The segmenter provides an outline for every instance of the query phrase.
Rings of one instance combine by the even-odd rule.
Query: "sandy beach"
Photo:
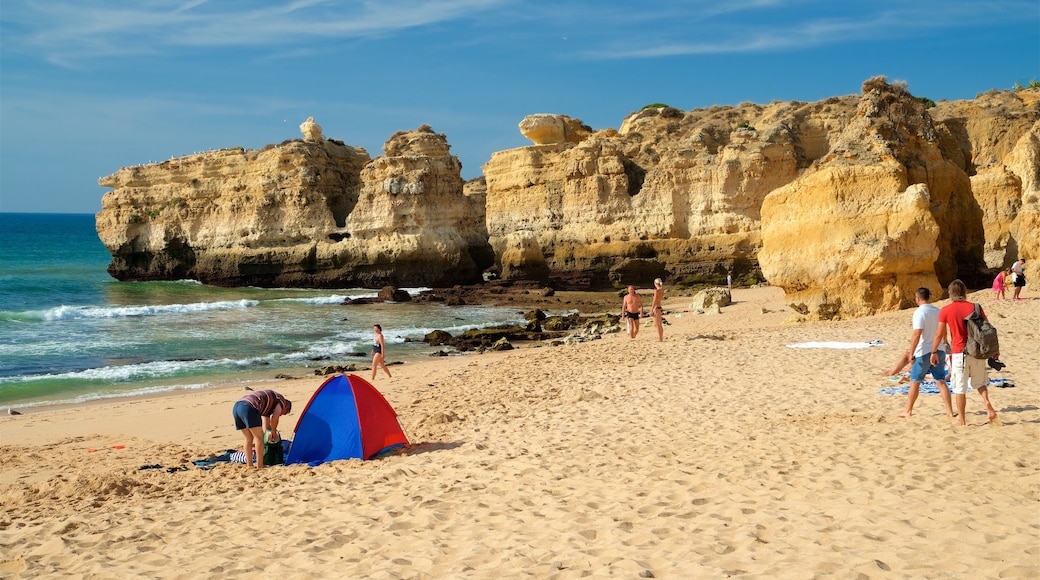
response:
[[[373,381],[396,410],[412,445],[382,459],[250,470],[234,463],[201,470],[190,463],[242,444],[231,422],[231,406],[244,394],[240,386],[0,416],[0,577],[195,578],[265,574],[277,578],[774,578],[1038,578],[1040,570],[1040,298],[1028,288],[1023,302],[993,302],[989,291],[972,292],[1000,331],[1004,376],[1016,386],[990,389],[1002,425],[990,426],[978,394],[969,392],[966,428],[946,420],[938,395],[921,395],[911,419],[898,418],[906,396],[878,393],[896,384],[881,375],[907,346],[912,309],[847,322],[795,323],[777,288],[734,289],[734,303],[715,316],[690,312],[690,297],[667,296],[664,343],[647,323],[634,341],[622,332],[575,346],[524,346],[515,351],[434,358],[390,367],[394,376]],[[317,377],[256,385],[277,390],[302,407],[324,379]],[[881,345],[857,349],[787,348],[808,341],[875,342]],[[282,435],[291,436],[299,411],[283,422]]]

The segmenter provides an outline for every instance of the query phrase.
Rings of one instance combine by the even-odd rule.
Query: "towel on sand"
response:
[[[909,391],[909,385],[905,384],[897,387],[887,387],[879,390],[879,394],[894,395],[906,395]],[[920,385],[919,394],[939,394],[940,391],[935,381],[923,381]],[[998,378],[989,379],[988,387],[992,387],[1009,388],[1014,387],[1014,383],[1008,379]],[[968,388],[969,391],[974,389]]]
[[[821,348],[844,349],[851,349],[866,348],[883,345],[883,342],[879,340],[874,340],[869,342],[810,342],[787,345],[788,348]]]

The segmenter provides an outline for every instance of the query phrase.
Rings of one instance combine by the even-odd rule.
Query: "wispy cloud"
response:
[[[460,25],[445,32],[447,40],[458,44],[493,43],[531,51],[548,37],[581,39],[570,54],[597,60],[651,58],[686,55],[798,50],[865,40],[883,40],[933,33],[936,29],[972,27],[1038,18],[1036,0],[914,0],[851,0],[836,4],[830,0],[694,0],[638,6],[629,0],[372,0],[345,2],[330,0],[106,0],[4,0],[1,41],[5,53],[37,58],[71,68],[100,59],[176,53],[180,50],[234,47],[265,47],[273,54],[306,54],[317,40],[349,40],[391,36],[407,30],[434,25]],[[470,34],[465,38],[450,39],[451,34]]]
[[[994,24],[1038,19],[1040,8],[1034,1],[1008,0],[983,3],[959,0],[922,0],[915,2],[880,0],[868,3],[850,2],[839,5],[842,16],[828,16],[835,4],[812,1],[747,0],[705,9],[689,19],[679,19],[672,14],[663,19],[652,35],[627,35],[603,46],[586,50],[582,56],[591,59],[633,59],[690,55],[727,54],[808,49],[866,40],[893,41],[910,36],[934,34],[936,30],[990,26]]]
[[[152,0],[119,0],[106,2],[57,0],[5,1],[2,15],[5,51],[33,54],[44,60],[64,66],[99,58],[161,53],[187,47],[266,46],[291,46],[305,44],[319,38],[350,39],[382,34],[470,17],[503,4],[506,0],[376,0],[360,2],[337,2],[329,0],[298,0],[286,2],[257,2],[250,0]]]

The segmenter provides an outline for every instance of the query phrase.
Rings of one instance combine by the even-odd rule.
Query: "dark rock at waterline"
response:
[[[412,297],[407,291],[391,286],[384,286],[379,292],[377,296],[377,300],[383,302],[407,302],[411,301]]]

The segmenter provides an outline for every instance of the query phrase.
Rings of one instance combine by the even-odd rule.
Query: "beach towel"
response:
[[[820,348],[843,349],[852,349],[867,348],[875,346],[880,346],[884,344],[881,340],[874,340],[869,342],[810,342],[787,345],[788,348]]]
[[[907,384],[893,387],[886,387],[879,390],[879,394],[892,395],[908,395],[910,386]],[[939,394],[940,391],[935,381],[923,381],[920,385],[919,394]],[[1011,388],[1015,386],[1011,380],[1002,378],[989,379],[988,387]],[[968,391],[973,389],[969,386]]]

